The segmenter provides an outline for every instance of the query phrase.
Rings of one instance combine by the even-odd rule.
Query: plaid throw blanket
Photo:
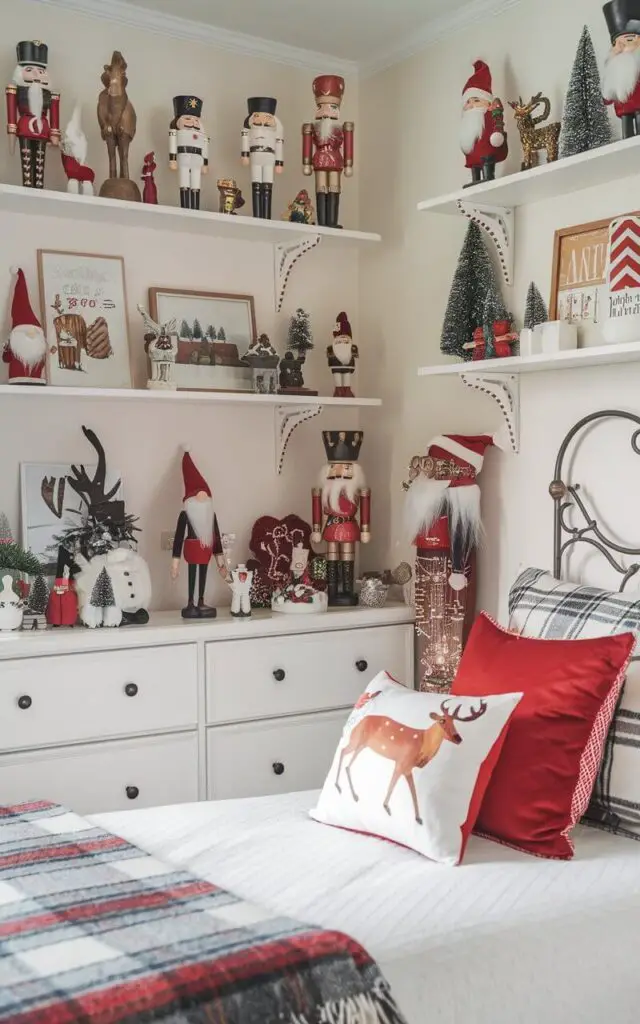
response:
[[[43,802],[0,808],[0,1021],[15,1024],[139,1024],[163,1021],[179,1024],[405,1024],[377,966],[357,943],[341,933],[318,930],[272,914],[204,881],[175,869],[58,806]]]

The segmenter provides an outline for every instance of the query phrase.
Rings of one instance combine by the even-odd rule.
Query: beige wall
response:
[[[409,456],[425,448],[434,433],[484,431],[499,426],[498,410],[486,399],[465,389],[456,378],[416,378],[417,366],[440,362],[439,337],[447,298],[466,223],[463,219],[415,212],[417,201],[456,189],[468,179],[457,141],[461,91],[475,58],[485,59],[493,70],[495,90],[505,103],[519,94],[529,96],[541,89],[552,99],[554,118],[558,118],[578,39],[586,20],[601,60],[609,44],[599,0],[541,0],[519,5],[361,84],[361,202],[368,228],[382,232],[385,246],[366,258],[361,275],[361,327],[368,385],[378,390],[385,401],[383,418],[368,416],[368,443],[378,449],[373,484],[379,499],[377,522],[383,524],[366,559],[394,561],[412,550],[401,538],[402,482]],[[487,537],[481,561],[481,603],[493,611],[502,611],[509,583],[522,564],[551,565],[551,503],[547,493],[557,449],[567,429],[582,415],[606,407],[640,411],[640,364],[522,376],[521,455],[491,452],[482,479]],[[554,229],[639,208],[637,178],[526,207],[516,213],[516,285],[504,293],[520,325],[527,285],[533,278],[549,296]],[[619,427],[592,435],[576,471],[596,494],[599,512],[611,519],[621,536],[639,545],[640,475]],[[505,171],[519,170],[519,137],[509,110],[507,120],[511,153]]]
[[[19,521],[18,462],[92,459],[79,427],[92,425],[104,442],[113,468],[122,472],[129,509],[140,516],[142,528],[141,553],[151,561],[155,608],[179,607],[185,592],[171,587],[166,570],[168,556],[160,552],[160,531],[173,529],[180,501],[179,448],[186,441],[214,489],[222,530],[239,534],[238,558],[244,556],[251,525],[258,515],[294,512],[310,517],[310,491],[324,456],[320,433],[323,427],[355,426],[356,413],[330,414],[302,426],[291,441],[283,476],[275,476],[273,412],[249,407],[230,408],[75,400],[63,403],[43,395],[36,402],[4,397],[0,405],[0,501],[15,529]],[[52,81],[62,96],[63,122],[78,98],[83,102],[85,130],[90,139],[89,158],[101,181],[106,175],[106,150],[99,138],[94,114],[102,65],[120,47],[129,63],[130,95],[138,114],[138,134],[132,146],[132,172],[139,173],[145,151],[156,149],[161,202],[177,203],[177,184],[166,167],[167,137],[174,93],[193,91],[205,100],[204,115],[213,140],[212,173],[206,182],[202,206],[217,209],[216,176],[236,174],[250,201],[249,173],[239,165],[239,141],[248,95],[266,93],[276,96],[289,143],[283,179],[275,186],[274,216],[278,217],[298,189],[307,183],[300,171],[300,123],[313,114],[312,71],[308,72],[91,19],[30,0],[2,0],[3,75],[9,82],[15,63],[15,40],[40,37],[50,45]],[[333,387],[323,354],[339,309],[347,309],[357,331],[358,251],[320,247],[294,268],[281,316],[274,314],[272,247],[266,244],[249,244],[82,222],[3,214],[0,218],[0,289],[5,327],[11,264],[23,265],[37,307],[36,251],[40,247],[123,255],[126,267],[132,352],[137,383],[144,382],[146,371],[137,303],[146,303],[149,286],[180,287],[254,294],[258,327],[284,352],[288,317],[299,304],[311,311],[317,347],[310,360],[308,383],[327,395]],[[0,146],[0,180],[19,184],[19,159]],[[346,189],[343,221],[347,227],[357,227],[358,179]],[[358,119],[358,83],[348,81],[344,115]],[[65,187],[56,153],[49,153],[48,187]],[[215,600],[228,601],[224,587],[216,582]]]

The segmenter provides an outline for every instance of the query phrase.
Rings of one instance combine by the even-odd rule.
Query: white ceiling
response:
[[[178,0],[126,0],[130,5],[153,12],[175,16],[233,32],[240,33],[366,65],[380,56],[405,47],[414,34],[432,22],[451,17],[466,6],[475,7],[478,0],[417,0]]]

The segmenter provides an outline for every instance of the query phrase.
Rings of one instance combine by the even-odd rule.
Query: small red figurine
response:
[[[13,268],[17,278],[15,285],[11,311],[12,329],[3,351],[3,361],[9,365],[9,384],[46,385],[45,369],[46,343],[44,332],[31,306],[24,273],[21,269]]]
[[[143,203],[155,205],[158,204],[158,193],[154,175],[157,165],[155,159],[155,152],[150,152],[145,155],[141,176],[144,183],[142,199]]]
[[[334,397],[353,398],[354,394],[349,384],[351,377],[355,371],[355,360],[360,357],[358,349],[352,340],[352,330],[346,313],[341,311],[338,315],[333,333],[333,341],[327,348],[327,358],[329,367],[334,378]]]
[[[492,94],[491,71],[485,62],[479,60],[474,63],[474,72],[465,85],[462,96],[463,108],[460,132],[460,146],[466,158],[465,166],[471,170],[472,178],[471,185],[494,179],[496,164],[506,160],[508,153],[507,137],[504,126],[504,110],[501,100]]]
[[[303,173],[308,176],[315,172],[317,222],[319,226],[338,227],[342,172],[347,177],[353,176],[354,142],[354,122],[340,123],[341,105],[345,87],[344,79],[336,75],[324,75],[316,78],[313,83],[313,90],[316,100],[316,113],[314,123],[306,123],[302,125],[303,145]]]
[[[65,567],[63,576],[56,578],[54,585],[50,594],[46,612],[47,624],[58,627],[62,626],[69,627],[76,625],[78,614],[78,605],[77,596],[72,582],[69,576],[69,569]]]
[[[16,136],[19,141],[22,169],[23,187],[43,189],[46,152],[49,143],[57,147],[60,143],[60,95],[50,91],[48,68],[48,46],[39,41],[22,41],[17,44],[17,65],[14,72],[13,81],[6,89],[7,119],[7,131],[10,137],[10,149],[13,154]]]
[[[81,108],[77,106],[64,132],[61,145],[61,156],[63,168],[68,181],[67,191],[73,194],[94,195],[94,189],[95,173],[86,163],[88,145],[86,136],[81,127]]]

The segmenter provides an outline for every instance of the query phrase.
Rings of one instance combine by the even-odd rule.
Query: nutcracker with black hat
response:
[[[313,90],[316,102],[315,120],[302,125],[303,147],[302,159],[304,175],[315,174],[317,221],[318,225],[337,228],[339,224],[339,205],[343,172],[346,178],[353,176],[354,148],[354,122],[340,123],[341,107],[345,89],[344,79],[336,75],[321,75],[313,81]]]
[[[614,106],[615,113],[621,120],[623,138],[629,138],[640,134],[640,0],[612,0],[604,5],[603,10],[611,40],[611,49],[605,63],[603,78],[603,95],[606,103]]]
[[[471,185],[495,178],[496,164],[505,160],[508,154],[507,137],[504,124],[504,109],[501,100],[493,95],[491,72],[485,61],[477,60],[474,64],[474,70],[464,87],[462,97],[462,113],[460,129],[460,145],[465,157],[465,166],[471,170],[472,178]]]
[[[326,543],[328,605],[349,606],[358,604],[355,588],[355,567],[356,546],[358,542],[366,543],[370,542],[371,491],[366,485],[364,473],[358,461],[364,433],[358,431],[325,431],[322,436],[328,461],[321,471],[318,485],[312,491],[312,543],[320,543],[323,539]]]
[[[281,174],[284,166],[284,132],[282,124],[276,115],[277,100],[271,97],[252,97],[247,100],[248,115],[245,119],[241,135],[241,163],[251,168],[253,203],[253,217],[271,220],[274,173]]]
[[[231,583],[228,569],[224,559],[222,539],[214,509],[211,489],[193,461],[188,449],[185,447],[182,462],[182,470],[184,485],[183,508],[178,517],[172,553],[171,576],[174,581],[178,578],[181,556],[188,565],[188,605],[181,611],[184,619],[207,619],[216,617],[216,609],[205,604],[205,591],[210,560],[215,558],[219,573],[226,582]],[[199,585],[196,602],[196,581]]]
[[[17,44],[17,64],[14,71],[12,83],[6,87],[7,127],[12,154],[15,148],[15,139],[19,141],[22,171],[23,186],[43,189],[47,145],[60,146],[60,94],[51,92],[48,68],[48,46],[38,40],[22,41]]]
[[[180,203],[182,208],[200,209],[201,175],[208,173],[209,159],[209,140],[201,120],[203,101],[194,95],[181,95],[173,97],[174,117],[169,128],[169,152],[170,168],[179,173]]]
[[[404,518],[406,539],[416,547],[415,583],[416,605],[416,629],[418,636],[420,681],[422,689],[442,689],[449,685],[456,673],[465,638],[475,613],[475,550],[482,533],[479,487],[477,481],[488,448],[494,445],[501,447],[505,444],[499,432],[495,435],[442,435],[432,438],[425,455],[412,457],[409,467],[409,479],[403,486],[406,492]]]
[[[3,361],[8,364],[9,384],[43,385],[47,383],[45,375],[46,347],[45,336],[39,321],[32,308],[23,271],[18,268],[12,268],[16,278],[11,309],[11,332],[3,350]]]

